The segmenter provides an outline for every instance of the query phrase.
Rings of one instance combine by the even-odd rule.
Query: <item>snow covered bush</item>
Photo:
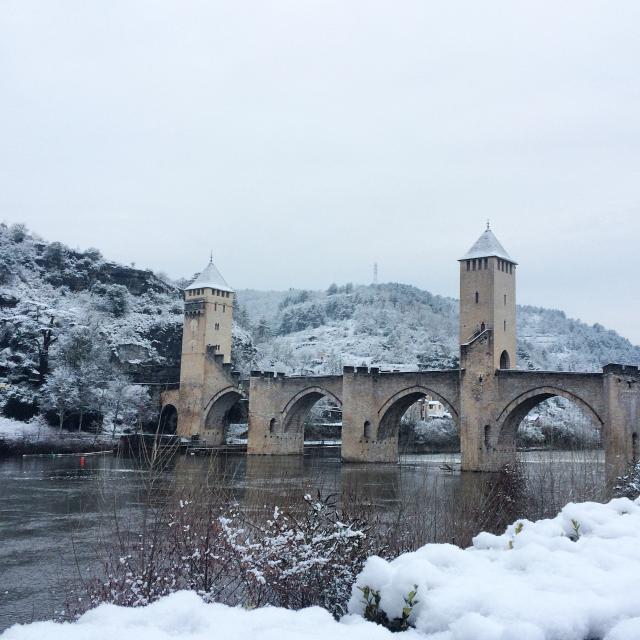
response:
[[[317,604],[337,615],[344,613],[343,607],[348,598],[355,578],[370,550],[365,522],[343,522],[329,498],[312,499],[310,495],[305,495],[306,508],[300,514],[290,510],[283,512],[276,506],[272,518],[254,528],[247,540],[248,529],[237,521],[237,517],[219,519],[225,535],[225,543],[229,545],[238,559],[238,565],[247,577],[247,594],[254,605],[269,603],[295,609]]]
[[[85,584],[86,593],[70,598],[66,615],[75,617],[90,607],[105,602],[131,607],[144,606],[180,589],[194,590],[207,600],[254,607],[268,605],[297,609],[318,604],[338,616],[343,614],[355,577],[372,551],[367,525],[363,521],[342,516],[336,508],[331,497],[313,499],[306,494],[301,505],[290,505],[284,509],[276,507],[270,518],[250,518],[221,492],[211,491],[208,497],[200,495],[194,500],[177,500],[176,508],[148,508],[136,528],[117,523],[115,543],[107,538],[100,554],[104,559],[102,575]]]
[[[624,497],[634,499],[640,497],[640,462],[636,462],[635,464],[630,465],[629,472],[625,475],[618,477],[615,484],[614,491],[615,495],[619,497]]]
[[[98,307],[110,313],[117,318],[124,316],[129,311],[129,294],[126,286],[115,284],[104,284],[98,283],[92,287],[92,294],[98,297]]]

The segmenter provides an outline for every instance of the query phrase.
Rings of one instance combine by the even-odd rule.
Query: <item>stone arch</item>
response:
[[[335,394],[320,386],[316,386],[303,389],[294,395],[287,403],[282,412],[282,419],[281,421],[284,433],[291,433],[304,434],[304,422],[310,410],[321,398],[326,397],[334,401],[338,406],[342,407],[342,401]]]
[[[449,411],[453,419],[458,423],[459,419],[458,413],[452,403],[444,397],[430,388],[419,385],[416,385],[397,392],[386,401],[378,412],[379,420],[379,424],[377,436],[377,440],[381,441],[397,437],[401,417],[406,412],[409,407],[420,399],[425,396],[430,396],[440,401]]]
[[[232,410],[245,396],[235,386],[228,386],[217,393],[210,399],[204,409],[205,420],[203,426],[204,436],[208,444],[219,445],[225,443],[226,431],[229,424],[229,416]]]
[[[177,430],[177,425],[178,415],[177,408],[172,404],[166,404],[162,407],[159,419],[158,433],[170,435],[176,434]]]
[[[501,354],[500,359],[500,363],[499,368],[502,370],[511,368],[511,360],[509,354],[507,350],[504,350]]]
[[[593,419],[601,430],[604,424],[604,420],[589,402],[574,393],[558,387],[544,386],[532,389],[520,395],[511,401],[504,408],[499,415],[497,421],[499,431],[498,442],[501,448],[507,447],[515,451],[515,441],[517,428],[528,413],[539,404],[553,397],[561,397],[570,401],[580,408]]]

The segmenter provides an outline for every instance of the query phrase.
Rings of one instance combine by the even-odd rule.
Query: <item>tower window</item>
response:
[[[484,258],[483,261],[483,267],[485,270],[488,269],[488,258]]]
[[[223,313],[226,312],[226,304],[223,304]]]
[[[507,303],[507,296],[508,295],[504,294],[504,303],[505,307]]]
[[[220,328],[220,327],[219,323],[215,323],[214,328],[216,329],[214,330],[219,330]]]
[[[363,432],[364,438],[368,440],[372,438],[372,429],[371,424],[367,419],[364,423],[363,428]]]
[[[507,327],[507,322],[505,319],[503,322],[504,331],[506,331]]]
[[[479,302],[479,292],[476,291],[475,294],[475,303],[478,304]]]
[[[475,258],[472,262],[472,268],[474,272],[476,269],[476,261]]]
[[[470,271],[471,266],[471,262],[472,261],[468,260],[466,262],[466,270],[469,271]]]

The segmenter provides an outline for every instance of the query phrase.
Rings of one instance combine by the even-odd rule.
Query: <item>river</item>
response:
[[[106,518],[115,511],[121,514],[132,514],[141,508],[141,488],[147,472],[130,460],[108,455],[0,459],[0,631],[15,623],[50,618],[64,605],[70,579],[90,575],[98,559],[96,542]],[[404,455],[398,465],[378,464],[341,464],[338,450],[330,450],[321,455],[298,457],[249,457],[232,455],[215,458],[180,456],[165,474],[164,481],[189,486],[203,477],[229,488],[241,504],[266,504],[269,509],[293,493],[314,492],[319,489],[325,494],[365,496],[379,513],[399,513],[398,509],[420,523],[414,534],[417,542],[450,541],[454,534],[442,514],[455,509],[465,514],[486,498],[485,474],[460,473],[458,454]],[[519,453],[526,476],[527,493],[536,504],[536,511],[527,510],[529,516],[547,515],[569,500],[605,499],[602,452],[555,452]]]

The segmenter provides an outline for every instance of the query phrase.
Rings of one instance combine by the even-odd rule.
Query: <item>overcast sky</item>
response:
[[[379,262],[380,281],[406,282],[445,295],[458,296],[458,259],[480,235],[489,217],[495,233],[518,263],[518,302],[562,309],[590,323],[599,322],[640,343],[640,1],[525,1],[325,0],[254,1],[0,0],[0,221],[25,223],[42,237],[82,248],[99,247],[107,258],[167,272],[174,277],[190,275],[204,267],[212,248],[219,268],[235,288],[324,288],[332,282],[371,282],[373,261]]]

